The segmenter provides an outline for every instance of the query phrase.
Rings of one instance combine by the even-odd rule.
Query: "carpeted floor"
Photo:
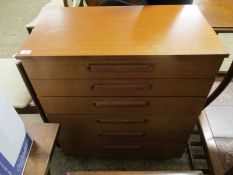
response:
[[[60,149],[56,148],[54,156],[52,160],[51,169],[51,175],[60,175],[64,174],[68,171],[83,170],[186,170],[190,169],[187,153],[185,152],[181,158],[171,159],[167,160],[147,159],[128,159],[94,158],[72,157],[64,156]],[[49,2],[49,0],[15,0],[11,1],[7,0],[0,0],[0,58],[9,57],[17,51],[22,43],[28,35],[26,30],[25,25],[33,19],[38,13],[43,5]],[[223,40],[226,46],[230,49],[231,53],[233,53],[233,34],[220,34],[221,39]],[[23,120],[28,123],[33,122],[42,122],[39,115],[22,115]],[[198,162],[203,166],[207,165],[202,162]],[[227,60],[228,64],[229,64],[230,60]]]
[[[43,5],[49,2],[49,0],[0,0],[0,58],[7,57],[12,57],[10,56],[17,52],[22,43],[28,35],[28,34],[25,28],[25,24],[29,23],[38,13]]]

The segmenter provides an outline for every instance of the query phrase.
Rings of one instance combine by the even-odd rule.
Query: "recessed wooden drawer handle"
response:
[[[96,121],[99,123],[146,123],[147,121],[147,119],[97,119]]]
[[[110,102],[100,101],[96,101],[92,103],[95,105],[93,106],[100,107],[145,107],[149,106],[150,103],[148,101],[138,102]]]
[[[122,137],[144,137],[145,135],[145,133],[141,132],[137,132],[139,133],[100,133],[99,136],[104,137],[119,137],[117,136]]]
[[[99,84],[97,85],[93,85],[92,88],[93,90],[98,91],[119,90],[141,90],[143,91],[150,90],[152,86],[148,84]]]
[[[142,149],[145,147],[142,145],[103,145],[103,148],[108,149]]]
[[[144,72],[152,71],[154,67],[154,65],[152,64],[90,64],[88,68],[90,72],[141,72],[146,71]]]

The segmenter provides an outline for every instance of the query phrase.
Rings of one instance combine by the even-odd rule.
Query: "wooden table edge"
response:
[[[52,152],[53,153],[55,148],[56,142],[58,135],[58,134],[60,130],[60,124],[54,123],[34,123],[30,124],[25,124],[25,126],[28,132],[29,136],[33,138],[34,137],[30,134],[30,130],[27,129],[31,127],[34,125],[52,125],[57,128],[54,128],[54,133],[56,133],[54,137],[54,141],[51,147],[51,154]],[[49,158],[46,163],[46,166],[43,172],[43,175],[47,175],[50,174],[50,163],[52,158],[52,154],[51,155],[50,153]],[[26,164],[24,173],[25,175],[28,174],[27,166],[28,162]],[[30,158],[31,154],[30,152],[28,159]],[[31,150],[32,148],[33,150],[33,146],[36,146],[34,145],[33,144]],[[37,150],[40,148],[35,149]],[[37,173],[36,171],[35,174]],[[36,143],[32,143],[34,144]],[[30,161],[29,159],[28,161]]]
[[[202,171],[188,171],[182,170],[184,171],[81,171],[71,172],[67,172],[67,175],[203,175]]]
[[[203,110],[199,117],[198,121],[198,125],[199,125],[204,138],[204,148],[206,153],[207,151],[207,155],[208,159],[207,160],[211,170],[211,173],[215,175],[224,175],[224,171],[223,167],[218,150],[217,146],[215,142],[213,134],[210,126],[209,123],[206,112],[204,111]]]

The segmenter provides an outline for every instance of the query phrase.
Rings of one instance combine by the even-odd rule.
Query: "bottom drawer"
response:
[[[48,115],[49,122],[61,124],[61,131],[59,135],[59,141],[64,142],[71,142],[77,140],[80,142],[108,142],[115,143],[138,142],[144,143],[145,142],[162,142],[160,143],[168,142],[172,143],[176,142],[179,143],[183,143],[187,141],[196,122],[196,115],[165,115],[143,116],[145,115],[137,116],[129,116],[125,115],[121,116],[105,115]]]
[[[87,156],[108,157],[145,157],[164,158],[181,157],[185,149],[186,144],[184,143],[141,143],[135,144],[137,143],[131,144],[104,144],[96,143],[88,142],[90,143],[68,142],[60,142],[61,148],[65,155]]]
[[[59,137],[58,140],[62,142],[69,142],[73,140],[77,140],[80,142],[91,142],[112,143],[134,143],[155,142],[163,142],[165,143],[174,142],[178,143],[187,141],[189,137],[192,130],[193,129],[187,130],[171,130],[167,129],[159,130],[151,130],[145,129],[147,130],[134,129],[134,128],[130,130],[132,131],[123,130],[117,131],[104,131],[100,132],[90,131],[87,134],[85,131],[81,132],[78,132],[74,130],[66,131],[62,131],[59,133]]]

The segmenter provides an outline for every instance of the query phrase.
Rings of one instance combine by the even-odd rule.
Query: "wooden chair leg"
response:
[[[192,170],[195,170],[195,166],[194,161],[192,154],[191,145],[190,146],[190,141],[188,141],[187,147],[187,151],[190,164]]]
[[[39,112],[36,106],[28,106],[24,108],[15,108],[18,114],[38,114]]]
[[[35,92],[27,75],[23,67],[21,62],[20,61],[17,63],[17,67],[23,79],[24,83],[25,83],[28,90],[33,100],[33,101],[35,104],[39,113],[40,114],[42,119],[44,123],[49,123],[49,122],[43,109],[37,97]],[[56,139],[56,146],[59,147],[60,147],[60,145]]]
[[[47,172],[47,175],[51,175],[50,167]]]
[[[33,29],[32,27],[27,27],[28,34],[30,35]]]
[[[27,75],[25,71],[21,62],[20,61],[16,64],[19,71],[27,88],[33,100],[33,101],[35,104],[41,116],[43,121],[46,123],[48,123],[48,120],[44,111],[39,101],[35,92]]]
[[[83,1],[85,0],[80,0],[79,7],[83,7],[84,6],[84,2]]]
[[[64,7],[68,7],[68,0],[63,0],[64,6]]]

